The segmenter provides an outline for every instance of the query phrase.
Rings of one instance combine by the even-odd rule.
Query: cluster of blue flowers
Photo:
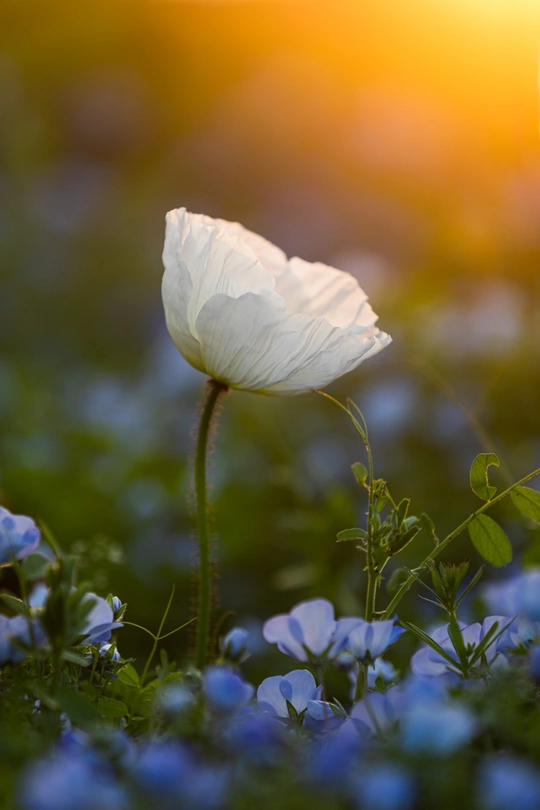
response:
[[[119,810],[133,808],[204,810],[243,807],[250,801],[272,807],[307,805],[365,810],[406,810],[435,801],[425,771],[447,768],[465,752],[470,805],[481,810],[533,810],[540,806],[540,771],[526,753],[482,744],[488,722],[482,699],[509,675],[539,718],[540,645],[540,571],[531,570],[484,592],[486,604],[501,612],[469,625],[456,621],[419,633],[421,642],[402,677],[384,655],[413,626],[397,624],[397,618],[369,621],[356,617],[335,618],[333,605],[323,598],[303,601],[287,613],[272,617],[263,625],[263,638],[296,663],[289,673],[265,678],[256,688],[244,679],[241,667],[250,654],[248,631],[236,626],[221,639],[218,660],[201,671],[163,668],[149,684],[141,682],[131,664],[122,659],[111,634],[121,627],[125,606],[117,597],[102,598],[56,580],[34,584],[18,615],[0,617],[0,662],[6,675],[20,680],[33,659],[42,663],[55,653],[53,609],[64,587],[64,610],[79,609],[80,619],[64,659],[72,665],[70,687],[92,699],[103,714],[81,720],[80,705],[57,698],[54,672],[50,694],[24,696],[33,703],[32,719],[57,713],[59,735],[51,750],[25,764],[16,782],[16,804],[22,810]],[[16,566],[30,554],[42,553],[38,528],[29,518],[14,516],[4,509],[0,513],[0,545],[3,562]],[[329,694],[329,682],[340,673],[349,679],[349,699],[344,705]]]

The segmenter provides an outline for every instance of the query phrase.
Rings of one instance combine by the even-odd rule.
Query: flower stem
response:
[[[366,596],[365,617],[366,621],[372,621],[376,604],[377,574],[374,557],[373,517],[374,503],[373,493],[374,479],[373,458],[366,429],[365,442],[365,446],[368,458],[369,491],[368,494],[368,514],[367,537],[367,589]]]
[[[227,391],[226,386],[210,378],[207,383],[207,394],[201,417],[198,436],[195,463],[195,487],[196,495],[199,553],[199,578],[196,664],[199,669],[203,668],[207,662],[211,617],[211,573],[210,540],[208,526],[207,487],[206,486],[206,465],[208,440],[214,409],[221,394]]]
[[[510,494],[513,490],[522,485],[534,477],[540,474],[540,467],[513,484],[490,500],[486,502],[473,513],[467,517],[464,521],[432,550],[423,561],[400,587],[381,617],[381,619],[386,619],[390,618],[399,603],[414,583],[419,572],[425,570],[431,561],[439,555],[456,537],[460,535],[477,516],[483,513]]]

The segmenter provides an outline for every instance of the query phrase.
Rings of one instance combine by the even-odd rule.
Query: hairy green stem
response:
[[[510,494],[511,491],[522,485],[534,477],[540,474],[540,469],[537,469],[512,485],[490,500],[486,502],[473,513],[466,518],[463,522],[431,551],[416,570],[421,570],[426,568],[432,560],[436,558],[456,537],[460,535],[469,524],[479,515],[488,510],[492,506]],[[400,587],[388,606],[381,618],[388,619],[392,614],[401,600],[408,591],[417,578],[417,574],[411,574],[407,580]]]
[[[199,553],[198,612],[196,652],[196,664],[199,669],[203,668],[207,661],[211,620],[211,568],[210,539],[208,523],[207,489],[206,484],[206,465],[208,440],[214,409],[221,394],[227,391],[226,386],[211,379],[207,383],[207,396],[203,407],[198,436],[195,463],[195,486],[197,510]]]

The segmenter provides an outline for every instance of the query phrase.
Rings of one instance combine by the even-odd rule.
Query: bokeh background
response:
[[[349,270],[359,278],[394,345],[331,388],[335,397],[351,396],[364,411],[370,428],[377,473],[388,480],[395,497],[412,496],[412,512],[429,512],[442,536],[476,506],[467,484],[470,463],[478,451],[495,448],[504,461],[498,483],[540,466],[540,148],[538,118],[538,62],[540,7],[536,0],[359,0],[209,2],[127,1],[61,3],[6,0],[0,15],[0,504],[44,520],[64,549],[80,554],[82,579],[92,579],[100,593],[114,592],[129,603],[129,619],[156,629],[173,581],[179,586],[167,630],[189,618],[196,553],[189,499],[195,415],[204,378],[184,363],[166,333],[160,299],[161,255],[165,212],[174,206],[240,221],[294,254]],[[261,644],[261,620],[315,594],[332,598],[342,615],[362,610],[362,559],[351,544],[335,544],[336,532],[361,522],[366,503],[349,470],[364,452],[344,414],[315,394],[282,401],[233,392],[225,402],[213,458],[213,498],[223,628],[239,622],[252,628],[259,651],[247,673],[286,671],[288,661]],[[507,504],[496,513],[514,543],[516,564],[540,562],[540,535]],[[148,650],[145,634],[125,627],[119,649],[140,661]],[[189,635],[182,632],[168,641],[171,657],[186,657]],[[479,563],[464,536],[448,556]],[[421,538],[402,562],[411,566],[428,548]],[[408,599],[403,613],[418,609]]]

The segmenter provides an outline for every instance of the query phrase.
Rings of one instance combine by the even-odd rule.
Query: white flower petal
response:
[[[247,292],[272,294],[275,282],[271,274],[263,268],[252,248],[238,235],[209,218],[190,214],[182,208],[168,213],[163,259],[165,266],[165,274],[177,275],[180,263],[187,269],[192,285],[187,304],[188,324],[193,337],[197,337],[195,326],[199,312],[209,298],[220,293],[236,298]]]
[[[388,336],[380,335],[350,335],[332,326],[324,319],[299,314],[289,315],[276,294],[270,297],[247,294],[237,298],[217,294],[204,305],[197,320],[196,330],[201,345],[205,370],[216,379],[232,387],[262,393],[299,393],[323,386],[359,365],[363,360],[381,350]]]
[[[325,318],[328,322],[347,331],[358,333],[374,325],[377,318],[368,302],[367,296],[352,275],[321,263],[311,263],[294,256],[276,276],[276,290],[283,298],[289,312],[309,314],[313,317],[321,316]]]
[[[178,209],[168,213],[163,259],[165,267],[162,289],[167,326],[178,349],[192,365],[231,387],[262,393],[295,394],[327,385],[388,345],[390,338],[374,326],[376,319],[365,294],[351,275],[322,264],[311,264],[295,258],[288,262],[284,253],[265,239],[245,229],[238,223],[230,223]]]

